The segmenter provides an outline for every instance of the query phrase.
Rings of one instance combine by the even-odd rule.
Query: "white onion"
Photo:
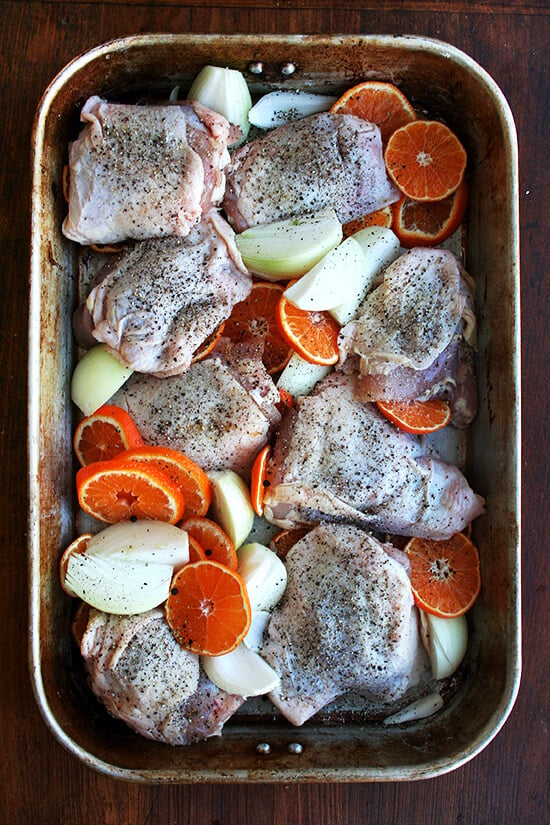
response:
[[[89,540],[85,551],[87,555],[120,561],[170,565],[176,570],[189,561],[189,545],[187,533],[175,526],[166,522],[147,520],[123,521],[113,524],[97,533]]]
[[[323,311],[332,309],[349,300],[355,295],[362,292],[365,266],[365,255],[360,243],[351,237],[329,252],[311,269],[292,285],[287,288],[284,293],[285,298],[298,308],[307,311]]]
[[[233,471],[229,470],[213,471],[208,473],[212,488],[212,499],[210,516],[223,528],[237,549],[245,541],[253,527],[254,519],[254,512],[251,502],[250,491],[241,477]]]
[[[85,415],[90,415],[109,400],[114,395],[133,373],[132,369],[124,365],[113,356],[104,343],[98,345],[87,351],[78,362],[73,373],[71,384],[71,397],[73,401]]]
[[[241,142],[246,139],[250,126],[248,115],[252,105],[252,101],[245,78],[240,71],[214,66],[204,66],[196,77],[187,95],[189,100],[195,100],[214,111],[224,116],[230,123],[238,126],[241,131],[241,138],[237,143]]]
[[[364,269],[356,291],[349,297],[343,299],[339,305],[330,309],[330,314],[342,325],[352,319],[364,298],[376,284],[382,273],[387,266],[401,255],[401,247],[397,237],[389,228],[373,226],[361,230],[351,236],[362,247],[364,254]]]
[[[262,695],[271,691],[278,685],[280,680],[277,674],[259,655],[249,648],[242,642],[237,648],[229,653],[214,657],[201,657],[201,662],[206,673],[212,682],[225,691],[245,697]]]
[[[414,702],[392,715],[387,717],[383,720],[383,724],[387,725],[398,724],[423,719],[435,714],[444,704],[441,696],[437,693],[433,693]]]
[[[69,558],[65,567],[63,586],[68,593],[80,598],[88,604],[104,612],[125,615],[131,615],[147,611],[161,604],[167,599],[172,578],[173,566],[166,564],[151,564],[144,562],[129,562],[118,559],[107,559],[82,553],[73,553]]]
[[[258,652],[261,646],[265,632],[271,616],[271,612],[264,610],[252,611],[251,623],[250,627],[243,641],[247,647],[255,652]]]
[[[279,90],[267,94],[261,97],[250,110],[248,117],[251,124],[259,128],[268,129],[320,112],[328,110],[337,99],[333,96],[295,91],[287,91]]]
[[[252,272],[260,274],[267,280],[288,280],[304,274],[331,250],[338,246],[342,239],[342,227],[333,208],[324,208],[318,212],[291,219],[253,226],[236,236],[236,243],[245,264]]]
[[[422,639],[430,658],[434,678],[439,680],[452,675],[460,665],[466,652],[468,640],[468,632],[467,621],[464,615],[453,618],[442,618],[420,611]]]
[[[252,611],[269,610],[276,605],[284,593],[287,582],[287,574],[286,567],[277,554],[259,543],[253,542],[240,548],[238,552],[238,572],[245,582],[251,606]]]
[[[313,364],[309,363],[297,353],[293,353],[289,361],[282,372],[277,381],[277,387],[287,391],[295,398],[309,394],[320,380],[330,373],[332,368],[329,366]]]

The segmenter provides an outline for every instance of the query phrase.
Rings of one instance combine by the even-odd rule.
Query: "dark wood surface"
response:
[[[0,438],[3,478],[0,488],[1,570],[1,664],[2,755],[0,762],[0,823],[143,825],[149,823],[217,825],[295,823],[358,825],[362,823],[533,825],[550,822],[548,787],[549,624],[548,597],[548,427],[546,417],[548,390],[548,213],[550,203],[548,129],[550,13],[547,0],[496,2],[396,0],[373,2],[357,0],[267,0],[243,7],[241,0],[213,2],[24,2],[4,0],[0,4],[1,150],[0,173],[0,239],[3,297],[0,306],[2,380]],[[36,106],[48,82],[70,58],[98,43],[120,35],[155,31],[177,32],[354,33],[415,33],[444,39],[472,55],[493,75],[511,104],[519,133],[522,277],[523,427],[523,617],[524,669],[518,701],[504,729],[480,755],[464,767],[438,779],[402,784],[323,784],[276,786],[140,786],[111,780],[94,773],[67,754],[49,734],[34,703],[27,664],[26,503],[25,451],[29,232],[29,166],[31,123]]]

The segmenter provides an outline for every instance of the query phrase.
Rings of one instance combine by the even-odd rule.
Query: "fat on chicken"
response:
[[[90,607],[87,623],[80,638],[80,646],[91,689],[110,714],[128,724],[133,730],[147,738],[172,745],[186,745],[221,733],[224,723],[244,702],[243,697],[227,694],[212,684],[200,668],[198,656],[184,649],[177,643],[166,622],[162,610],[158,609],[131,616],[110,615]]]
[[[252,288],[252,280],[245,268],[235,244],[233,229],[213,210],[183,238],[154,239],[138,242],[110,258],[95,275],[86,299],[75,314],[73,326],[80,345],[89,346],[91,341],[105,343],[116,353],[122,362],[136,371],[164,376],[177,375],[188,369],[196,351],[231,313],[233,306],[246,298]]]
[[[206,471],[232,469],[247,479],[257,453],[265,445],[281,418],[277,405],[280,400],[279,393],[256,352],[247,353],[241,348],[234,350],[229,346],[220,352],[194,364],[183,375],[163,378],[135,373],[113,397],[111,403],[121,406],[130,413],[146,443],[156,445],[168,445],[184,453]]]
[[[300,399],[295,409],[288,412],[278,433],[268,468],[263,512],[268,520],[284,528],[329,521],[350,523],[389,534],[445,539],[459,531],[483,512],[483,500],[473,492],[466,479],[455,466],[441,460],[436,453],[419,438],[400,431],[380,414],[374,404],[358,400],[355,394],[357,381],[355,377],[334,373],[319,384],[316,393]]]
[[[473,356],[476,328],[472,281],[452,252],[442,249],[416,248],[402,255],[386,269],[382,283],[366,297],[353,320],[342,328],[339,339],[340,360],[339,367],[345,371],[358,371],[361,377],[357,391],[364,400],[402,401],[423,400],[435,397],[448,400],[451,405],[454,425],[463,427],[470,423],[477,411],[477,393]]]
[[[388,705],[400,699],[426,676],[426,657],[420,641],[417,610],[414,605],[407,569],[407,557],[395,548],[381,543],[369,533],[350,525],[323,524],[317,527],[295,544],[285,559],[288,575],[287,588],[281,601],[272,613],[260,654],[280,676],[280,685],[268,697],[292,724],[301,725],[330,702],[347,693],[361,694],[371,704]]]
[[[83,106],[80,117],[84,126],[76,140],[69,146],[69,209],[62,228],[65,236],[82,244],[104,244],[130,239],[141,239],[171,235],[184,236],[212,206],[220,203],[225,187],[224,167],[229,160],[230,125],[224,117],[193,101],[169,105],[136,105],[109,103],[93,95]]]
[[[352,115],[321,113],[304,118],[276,128],[260,138],[243,145],[232,154],[230,166],[227,170],[226,190],[223,205],[229,220],[239,232],[248,227],[317,211],[324,207],[333,207],[341,223],[363,216],[399,199],[399,192],[387,176],[384,165],[380,132],[377,126]]]

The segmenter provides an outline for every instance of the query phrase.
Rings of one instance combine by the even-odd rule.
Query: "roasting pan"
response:
[[[142,35],[111,41],[75,58],[49,85],[37,110],[33,136],[33,162],[29,391],[29,443],[30,669],[36,699],[45,721],[61,745],[86,764],[111,777],[148,782],[270,782],[411,780],[436,776],[461,766],[482,750],[498,732],[510,712],[518,690],[521,667],[520,628],[520,402],[518,175],[515,126],[508,104],[493,79],[468,56],[445,43],[412,36],[308,36]],[[271,716],[240,716],[227,724],[222,737],[176,749],[140,738],[122,723],[108,717],[87,689],[78,651],[71,640],[70,626],[74,605],[60,590],[57,565],[61,551],[75,537],[74,469],[71,442],[73,416],[68,385],[77,354],[69,323],[76,303],[76,247],[59,232],[63,216],[62,173],[68,142],[78,131],[79,108],[92,93],[114,100],[142,94],[166,96],[175,84],[187,89],[196,72],[207,62],[242,70],[255,93],[286,87],[338,94],[357,82],[370,78],[392,80],[420,108],[446,121],[468,148],[469,200],[466,267],[476,280],[479,332],[477,364],[481,410],[469,431],[466,473],[475,490],[486,498],[487,512],[474,524],[474,538],[480,550],[483,584],[480,598],[469,615],[470,643],[461,683],[439,714],[421,722],[391,727],[359,718],[308,723],[300,729]],[[257,751],[260,742],[270,744],[270,753]]]

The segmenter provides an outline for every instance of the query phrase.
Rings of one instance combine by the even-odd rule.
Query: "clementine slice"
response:
[[[392,205],[392,228],[404,248],[411,248],[417,246],[434,246],[438,245],[451,236],[460,225],[464,217],[468,201],[468,185],[464,179],[456,192],[443,200],[427,202],[416,201],[404,196],[396,203]]]
[[[192,536],[188,534],[189,560],[189,562],[192,563],[199,561],[203,561],[207,560],[206,554],[196,539]]]
[[[201,345],[194,353],[192,359],[192,363],[195,363],[204,359],[215,347],[223,334],[226,322],[224,320],[205,340]]]
[[[336,101],[330,109],[332,113],[352,114],[375,124],[380,128],[382,140],[384,145],[394,131],[404,125],[416,119],[416,114],[411,104],[403,93],[393,84],[380,81],[366,81],[352,87]]]
[[[425,201],[437,201],[448,197],[456,191],[462,182],[466,168],[467,158],[466,151],[455,134],[445,125],[437,121],[417,120],[399,128],[391,136],[385,150],[385,163],[388,174],[404,195],[414,200]]]
[[[252,506],[257,515],[261,517],[263,514],[263,502],[265,491],[266,472],[269,459],[271,455],[272,449],[270,445],[266,445],[258,454],[254,462],[251,473],[251,498]]]
[[[384,402],[380,401],[375,402],[380,412],[400,429],[413,434],[426,434],[442,428],[448,424],[451,416],[451,409],[447,402],[437,399],[430,399],[426,401],[399,402],[393,401]]]
[[[212,497],[211,483],[205,472],[193,461],[184,454],[174,449],[161,446],[143,445],[129,449],[121,456],[125,459],[134,460],[154,466],[166,473],[181,490],[185,499],[185,508],[183,514],[183,519],[192,515],[205,516],[209,508]]]
[[[98,461],[108,460],[135,446],[142,444],[143,440],[132,418],[125,410],[113,405],[104,405],[92,414],[82,419],[75,430],[73,444],[76,456],[82,466]]]
[[[107,461],[95,462],[80,469],[76,475],[76,484],[79,504],[86,513],[103,522],[112,523],[133,518],[140,519],[150,519],[176,523],[181,519],[185,504],[184,496],[180,489],[167,474],[148,463],[115,458]]]
[[[480,566],[478,551],[471,541],[462,533],[457,533],[447,540],[437,541],[418,538],[411,539],[404,549],[411,563],[411,582],[415,603],[424,611],[443,618],[452,618],[462,615],[470,609],[479,594],[481,586]]]
[[[181,523],[180,527],[188,533],[189,537],[194,539],[203,551],[207,560],[215,561],[233,570],[237,570],[238,565],[236,549],[232,541],[222,528],[214,521],[205,517],[191,516]]]
[[[281,333],[293,350],[310,363],[325,365],[335,364],[339,360],[338,339],[340,327],[328,312],[321,311],[311,312],[297,308],[282,296],[277,306],[277,319]]]
[[[346,223],[342,227],[344,239],[354,234],[362,229],[372,226],[378,226],[390,228],[392,223],[392,208],[388,206]]]
[[[291,349],[279,330],[276,317],[276,308],[284,289],[280,284],[265,282],[256,282],[253,286],[249,296],[243,301],[235,305],[225,327],[225,335],[235,342],[256,341],[263,344],[263,354],[262,359],[267,370],[271,374],[281,371],[291,357]]]
[[[311,527],[284,529],[271,538],[270,547],[280,558],[284,559],[292,547],[312,529]]]
[[[174,576],[165,606],[166,619],[175,637],[181,646],[199,655],[216,656],[233,651],[247,634],[251,621],[251,608],[244,581],[236,572],[214,561],[199,561],[185,566]]]

